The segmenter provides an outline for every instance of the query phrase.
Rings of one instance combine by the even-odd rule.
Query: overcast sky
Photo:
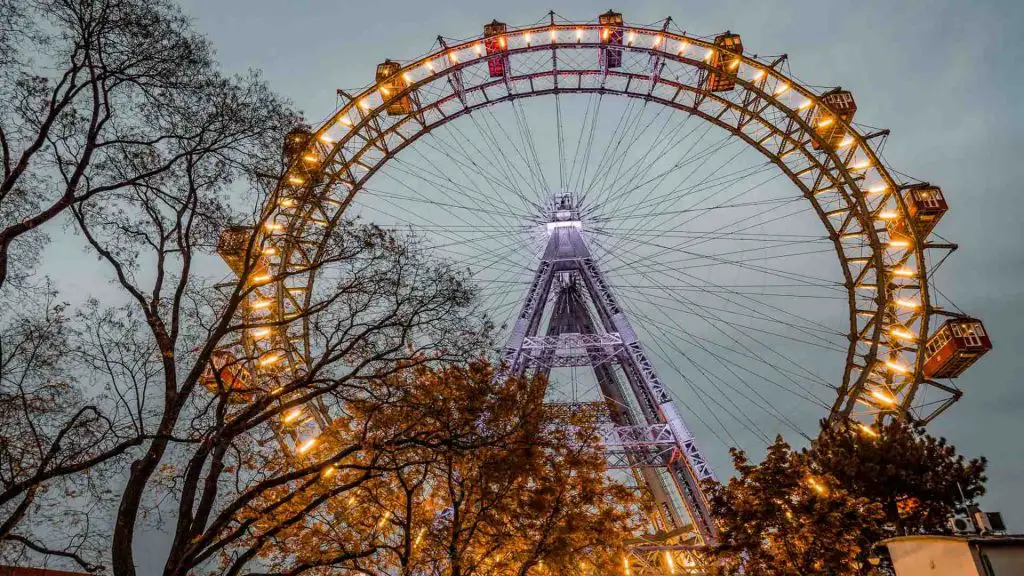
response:
[[[701,37],[729,29],[741,33],[748,52],[789,55],[793,74],[809,85],[842,86],[856,93],[859,122],[893,130],[884,152],[888,161],[906,174],[941,185],[952,208],[936,232],[962,246],[936,275],[935,286],[964,310],[983,318],[997,349],[959,380],[965,398],[932,425],[932,432],[948,437],[966,454],[990,457],[990,495],[985,500],[986,508],[1005,512],[1011,529],[1024,532],[1024,500],[1019,492],[1024,479],[1024,386],[1017,380],[1024,363],[1016,345],[1024,335],[1024,305],[1020,297],[1024,274],[1021,230],[1024,127],[1022,75],[1024,3],[1019,0],[958,1],[919,0],[828,1],[810,0],[671,2],[651,0],[616,7],[633,23],[652,23],[671,15],[678,26]],[[483,23],[495,18],[516,26],[535,22],[552,9],[567,19],[590,20],[611,6],[578,0],[566,0],[554,6],[533,0],[502,3],[463,0],[368,2],[313,0],[185,0],[183,5],[216,46],[225,69],[236,72],[258,67],[277,91],[295,102],[314,124],[336,109],[335,89],[361,87],[372,79],[374,66],[385,58],[408,59],[428,51],[438,34],[459,39],[478,34]]]

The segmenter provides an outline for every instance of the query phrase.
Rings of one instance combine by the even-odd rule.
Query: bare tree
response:
[[[239,153],[254,154],[250,140],[281,130],[281,106],[262,106],[271,96],[257,77],[226,79],[217,70],[209,43],[193,32],[187,19],[168,0],[0,0],[0,117],[0,287],[10,278],[29,273],[43,238],[37,229],[87,199],[102,199],[107,193],[158,177],[194,156],[213,154],[234,163]]]

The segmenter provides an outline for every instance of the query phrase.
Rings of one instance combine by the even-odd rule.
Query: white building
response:
[[[924,535],[897,537],[881,542],[889,551],[897,576],[1024,576],[1024,535],[1001,535],[983,536],[975,534],[953,536],[939,535]]]

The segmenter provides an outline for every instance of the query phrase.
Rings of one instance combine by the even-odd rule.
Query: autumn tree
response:
[[[368,425],[357,438],[376,447],[374,456],[334,464],[320,478],[317,486],[293,486],[286,491],[291,498],[299,487],[301,495],[270,515],[253,511],[261,523],[277,527],[283,518],[341,488],[344,492],[315,504],[316,513],[264,543],[266,561],[278,572],[295,566],[344,568],[358,574],[433,574],[450,576],[524,574],[542,567],[556,574],[606,573],[621,564],[622,535],[629,533],[637,516],[635,493],[607,476],[604,458],[596,441],[594,422],[581,415],[556,414],[544,409],[545,378],[496,379],[490,364],[484,360],[441,368],[422,367],[373,382],[373,392],[361,401],[353,402],[353,418]],[[377,461],[376,478],[360,483],[366,461]]]
[[[881,521],[882,513],[878,505],[848,492],[831,476],[814,469],[806,453],[796,452],[779,436],[768,449],[764,460],[758,464],[751,463],[744,452],[735,449],[731,451],[737,475],[724,485],[710,484],[709,496],[712,512],[720,523],[722,541],[715,556],[722,574],[736,574],[741,567],[748,573],[770,576],[793,576],[815,574],[853,575],[858,573],[857,565],[862,551],[861,532],[864,526]]]
[[[985,492],[985,470],[988,463],[984,457],[968,460],[943,438],[932,437],[921,427],[902,421],[892,420],[867,433],[860,427],[839,427],[823,426],[809,453],[814,466],[829,473],[849,491],[879,504],[885,513],[884,528],[889,534],[902,535],[943,532],[948,530],[947,519],[968,505],[973,505]]]
[[[872,574],[887,567],[873,556],[873,546],[882,539],[898,535],[946,532],[946,519],[984,494],[985,458],[967,460],[943,439],[932,437],[921,428],[908,423],[892,421],[875,427],[823,423],[821,433],[808,448],[796,453],[779,437],[761,464],[751,464],[743,451],[732,451],[738,475],[725,485],[710,485],[712,507],[722,526],[723,541],[715,553],[724,574],[734,574],[740,567],[761,574]]]

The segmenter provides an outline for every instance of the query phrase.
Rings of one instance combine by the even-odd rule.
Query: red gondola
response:
[[[484,26],[484,45],[487,56],[491,56],[488,60],[488,68],[490,77],[495,78],[504,76],[506,72],[508,56],[507,57],[508,48],[506,35],[507,27],[505,23],[499,22],[495,19],[491,23]]]
[[[827,106],[818,106],[813,117],[812,124],[817,134],[827,143],[829,147],[834,149],[840,146],[846,135],[846,125],[852,120],[857,109],[856,104],[851,92],[837,88],[822,95],[820,99]],[[820,148],[819,141],[814,141],[812,146],[816,149]]]
[[[992,344],[981,321],[970,317],[948,319],[929,339],[926,348],[926,360],[924,366],[924,373],[927,378],[956,378],[988,351],[992,349]]]
[[[709,64],[713,70],[708,72],[705,81],[705,88],[712,92],[720,92],[732,90],[735,85],[735,75],[741,61],[741,56],[743,52],[743,47],[740,35],[727,32],[716,37],[714,41],[716,48],[713,50]]]
[[[607,45],[600,50],[599,63],[603,68],[609,69],[622,67],[622,48],[624,35],[622,14],[610,10],[599,16],[599,23],[602,27],[600,35],[601,44]]]

